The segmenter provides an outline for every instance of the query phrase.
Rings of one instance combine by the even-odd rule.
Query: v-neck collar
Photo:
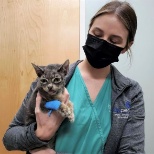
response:
[[[87,87],[84,80],[78,67],[78,65],[76,68],[82,82],[84,86],[85,91],[87,95],[89,101],[91,105],[95,105],[99,99],[101,96],[102,98],[102,94],[105,90],[106,85],[110,76],[110,73],[108,74],[104,82],[97,95],[94,101],[92,101]]]

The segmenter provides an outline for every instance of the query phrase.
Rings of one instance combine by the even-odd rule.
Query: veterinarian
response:
[[[11,150],[15,150],[30,151],[31,154],[53,154],[57,153],[74,154],[135,154],[133,153],[144,154],[144,120],[145,116],[144,109],[144,103],[142,90],[139,84],[135,81],[123,76],[112,64],[113,62],[117,62],[120,54],[128,53],[130,55],[130,48],[133,44],[137,27],[137,17],[132,7],[127,2],[111,1],[102,7],[93,17],[90,23],[86,42],[83,47],[86,57],[86,59],[82,61],[78,61],[70,66],[70,70],[66,79],[66,83],[67,91],[65,89],[63,101],[66,104],[69,98],[74,104],[75,119],[74,123],[70,123],[67,119],[62,118],[57,112],[53,111],[50,117],[46,114],[41,112],[39,106],[42,97],[38,94],[36,100],[36,110],[35,108],[37,122],[33,123],[28,126],[23,126],[23,120],[24,116],[22,111],[25,103],[29,97],[35,86],[35,83],[32,83],[30,90],[25,98],[21,107],[17,113],[5,134],[3,140],[6,149]],[[56,134],[55,150],[45,147],[55,134]]]

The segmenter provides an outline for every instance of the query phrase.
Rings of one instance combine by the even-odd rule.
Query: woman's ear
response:
[[[135,41],[131,41],[128,45],[128,46],[124,48],[121,52],[121,54],[123,54],[131,47],[134,42]]]

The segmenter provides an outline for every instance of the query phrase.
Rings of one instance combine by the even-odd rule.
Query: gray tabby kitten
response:
[[[35,70],[38,77],[37,79],[37,83],[36,87],[33,92],[28,103],[27,104],[26,108],[26,113],[25,124],[28,125],[36,121],[35,113],[36,99],[37,92],[39,92],[42,97],[42,102],[40,103],[40,107],[43,112],[49,112],[49,110],[44,107],[45,103],[52,100],[59,100],[61,103],[61,95],[63,94],[65,86],[65,78],[68,72],[69,68],[69,60],[67,60],[62,64],[51,64],[47,66],[38,66],[34,64],[32,64]],[[64,117],[67,117],[71,123],[72,121],[73,123],[74,119],[73,104],[70,101],[66,104],[62,103],[57,111]]]

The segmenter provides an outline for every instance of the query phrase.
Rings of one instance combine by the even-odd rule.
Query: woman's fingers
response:
[[[69,100],[69,94],[67,89],[65,88],[62,99],[63,104],[64,102],[66,105]]]

